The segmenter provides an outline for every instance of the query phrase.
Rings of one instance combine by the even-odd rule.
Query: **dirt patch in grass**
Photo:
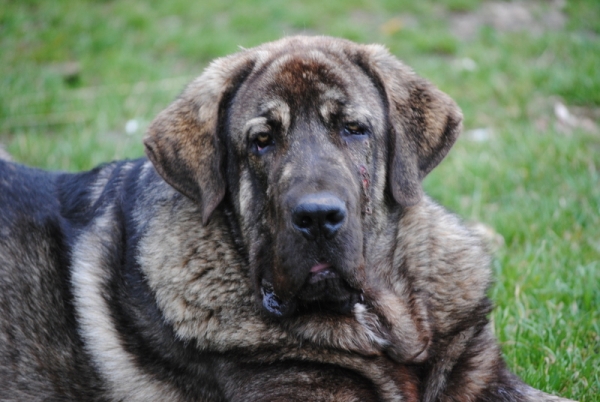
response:
[[[539,97],[530,102],[527,108],[527,112],[530,119],[534,122],[534,126],[538,132],[542,133],[555,131],[567,135],[571,135],[574,131],[578,130],[595,135],[600,134],[600,107],[571,105],[567,104],[559,97],[551,96],[549,97]]]
[[[458,39],[467,40],[473,39],[482,27],[488,26],[500,32],[516,32],[523,31],[536,35],[540,35],[547,31],[562,29],[568,20],[563,10],[566,4],[565,0],[556,0],[554,1],[526,1],[508,2],[494,1],[485,3],[475,11],[469,12],[451,12],[449,18],[451,31]]]

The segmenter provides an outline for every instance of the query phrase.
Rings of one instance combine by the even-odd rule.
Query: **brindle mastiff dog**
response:
[[[326,37],[294,37],[259,46],[213,62],[152,124],[144,141],[149,159],[111,163],[81,174],[49,173],[0,161],[0,400],[159,401],[520,401],[561,400],[530,388],[507,370],[486,318],[492,306],[485,294],[490,284],[489,258],[480,240],[456,218],[422,194],[421,181],[447,153],[461,130],[461,113],[453,101],[377,45],[366,46]]]

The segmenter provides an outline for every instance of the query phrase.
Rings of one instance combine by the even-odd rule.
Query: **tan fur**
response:
[[[110,385],[109,397],[115,400],[140,401],[154,401],[175,400],[179,398],[178,393],[163,384],[157,385],[151,377],[141,371],[133,362],[134,357],[127,352],[119,340],[117,333],[109,318],[109,311],[103,298],[103,289],[108,280],[108,271],[102,249],[102,243],[109,243],[112,233],[111,227],[114,222],[114,212],[109,209],[85,235],[81,240],[81,245],[73,257],[74,272],[72,280],[76,305],[79,309],[82,336],[86,342],[88,351],[97,365],[101,374]]]

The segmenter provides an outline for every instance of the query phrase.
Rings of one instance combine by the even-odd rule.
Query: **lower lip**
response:
[[[311,268],[310,273],[315,274],[331,268],[331,264],[325,263],[319,263]]]

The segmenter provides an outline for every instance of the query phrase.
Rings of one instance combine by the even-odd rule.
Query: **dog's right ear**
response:
[[[174,102],[157,116],[151,124],[144,139],[146,153],[157,171],[167,183],[186,196],[201,205],[203,225],[207,223],[212,213],[226,194],[225,161],[226,153],[219,137],[220,121],[227,102],[235,91],[251,71],[254,63],[245,51],[213,62],[198,79],[192,82]]]

